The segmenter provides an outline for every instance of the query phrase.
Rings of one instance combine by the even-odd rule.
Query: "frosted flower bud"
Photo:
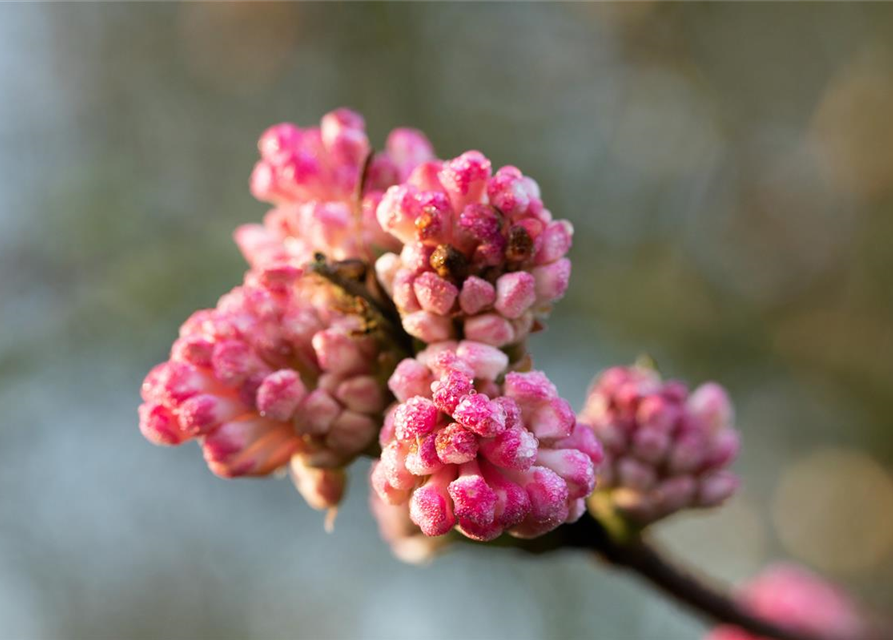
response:
[[[459,465],[472,461],[476,458],[479,445],[474,433],[457,423],[453,423],[438,432],[435,439],[435,448],[437,456],[443,463]]]
[[[544,449],[539,451],[536,461],[538,465],[548,467],[557,473],[567,484],[569,497],[574,500],[588,497],[594,489],[596,482],[592,460],[584,453],[575,449]]]
[[[186,336],[175,341],[171,350],[172,355],[176,360],[188,363],[198,367],[208,368],[212,366],[211,358],[213,353],[214,345],[214,341],[198,336]]]
[[[365,133],[365,124],[363,118],[358,113],[342,108],[326,114],[321,121],[321,134],[323,143],[328,151],[340,161],[349,164],[356,165],[363,162],[370,149],[370,145]]]
[[[466,395],[458,404],[452,413],[455,420],[471,431],[483,437],[493,437],[505,429],[505,416],[500,406],[492,401],[484,394]]]
[[[508,356],[500,350],[490,345],[469,340],[459,342],[456,352],[458,358],[469,364],[475,378],[486,380],[495,380],[507,367],[509,363]]]
[[[430,393],[433,376],[430,370],[424,364],[413,358],[406,358],[399,363],[388,382],[388,386],[398,401],[403,402],[414,396],[424,396]]]
[[[397,438],[403,440],[425,435],[434,431],[438,417],[438,410],[432,401],[423,397],[413,397],[398,406],[394,416],[395,431]]]
[[[469,151],[456,158],[444,163],[438,177],[455,208],[460,209],[470,203],[479,202],[486,192],[487,182],[491,174],[491,162],[478,151]]]
[[[408,441],[408,451],[405,458],[405,465],[407,470],[412,474],[416,476],[427,476],[432,474],[443,466],[443,462],[439,455],[437,443],[439,434],[443,432],[438,432],[438,436],[433,434],[423,437],[416,438],[416,441]],[[462,447],[462,443],[458,441],[457,445],[460,450]]]
[[[433,402],[440,411],[452,415],[456,410],[459,404],[465,397],[474,392],[474,388],[471,377],[465,373],[453,370],[445,372],[440,379],[431,384]]]
[[[532,202],[538,199],[538,194],[531,189],[529,182],[525,180],[520,170],[512,166],[507,166],[499,169],[490,181],[487,190],[490,202],[507,216],[514,218],[526,213]]]
[[[429,343],[443,341],[452,337],[454,333],[452,322],[449,318],[437,315],[428,311],[417,311],[403,317],[402,325],[405,331],[410,335],[424,342]]]
[[[298,433],[309,435],[323,435],[327,433],[334,421],[341,412],[342,408],[329,392],[322,388],[318,388],[308,394],[303,401],[300,406],[295,419],[295,426]]]
[[[738,486],[738,479],[726,468],[733,462],[739,447],[739,435],[732,425],[733,412],[725,391],[715,383],[704,384],[690,395],[684,383],[676,381],[662,381],[655,371],[639,367],[615,367],[604,372],[593,384],[579,420],[589,426],[606,448],[607,458],[600,471],[599,490],[619,514],[638,525],[643,526],[683,509],[717,506],[733,495]]]
[[[334,394],[335,398],[348,409],[359,413],[370,414],[378,414],[385,408],[386,399],[380,383],[374,376],[362,375],[348,378],[339,384]]]
[[[442,161],[436,160],[429,160],[429,161],[419,164],[410,174],[405,183],[410,186],[422,191],[434,191],[443,192],[443,187],[440,182],[438,177],[443,165]]]
[[[312,339],[312,345],[321,367],[330,372],[345,374],[363,372],[368,366],[367,359],[361,350],[357,341],[342,331],[326,329],[315,334]]]
[[[534,434],[541,440],[548,439],[560,439],[570,436],[576,421],[576,417],[569,403],[562,398],[553,398],[546,401],[532,412],[530,420]]]
[[[290,419],[306,395],[307,390],[296,371],[288,369],[283,369],[266,376],[257,391],[257,406],[261,415],[283,421]]]
[[[378,428],[378,420],[368,415],[345,408],[332,423],[323,441],[323,446],[320,451],[313,451],[307,455],[313,466],[327,467],[343,466],[361,454],[375,438]]]
[[[520,271],[503,275],[497,280],[496,287],[497,298],[494,305],[497,311],[506,317],[512,319],[520,317],[536,300],[535,283],[534,276],[526,272]]]
[[[573,228],[570,222],[563,220],[548,223],[540,235],[542,241],[536,253],[534,262],[539,265],[549,264],[562,259],[567,254],[571,247],[573,232]]]
[[[570,260],[563,258],[554,262],[533,268],[531,272],[535,282],[535,296],[537,304],[545,304],[559,299],[564,296],[569,285],[571,270]]]
[[[338,505],[344,497],[346,486],[346,475],[343,469],[321,469],[307,466],[301,456],[292,456],[289,467],[290,475],[297,490],[311,507],[318,510],[332,509]]]
[[[404,322],[407,315],[413,312],[421,310],[421,306],[416,296],[413,284],[415,278],[412,272],[407,269],[400,268],[397,272],[391,285],[392,289],[391,295],[395,304],[404,316]]]
[[[515,332],[508,320],[498,314],[492,313],[477,316],[467,319],[465,323],[465,336],[471,340],[499,347],[512,343],[515,339]]]
[[[452,500],[448,488],[456,474],[456,469],[452,466],[446,466],[429,477],[426,483],[413,491],[410,501],[410,518],[422,531],[426,536],[439,536],[448,533],[456,523]]]
[[[415,241],[415,221],[420,213],[418,203],[415,197],[416,191],[408,186],[399,185],[389,188],[385,193],[376,210],[377,220],[383,230],[389,233],[404,243],[410,243]]]
[[[399,257],[403,268],[409,271],[409,274],[413,276],[424,272],[430,267],[431,257],[435,250],[433,247],[417,242],[404,245],[400,253]],[[414,284],[414,277],[412,281]]]
[[[496,291],[492,284],[482,279],[475,276],[470,276],[464,281],[459,297],[459,302],[462,312],[470,316],[477,314],[482,311],[491,307],[494,303],[496,299]]]
[[[491,462],[499,467],[524,470],[532,466],[538,451],[538,441],[532,433],[523,427],[518,427],[505,430],[494,437],[480,442],[481,453]]]
[[[385,145],[386,154],[394,163],[398,170],[398,181],[401,182],[406,180],[414,169],[434,157],[434,151],[430,142],[424,134],[418,130],[409,128],[396,128],[388,135]]]
[[[402,505],[406,503],[411,491],[398,489],[388,479],[385,465],[379,461],[372,464],[370,482],[372,489],[381,500],[391,505]]]
[[[139,427],[143,436],[153,444],[170,446],[177,445],[188,439],[190,435],[187,430],[181,427],[177,417],[165,406],[158,404],[145,403],[139,406]]]
[[[245,411],[244,405],[237,399],[224,397],[208,393],[190,397],[181,404],[176,411],[180,427],[192,436],[199,435],[206,433],[224,422],[234,419]]]
[[[479,526],[486,526],[494,521],[497,496],[481,474],[479,465],[473,460],[459,466],[459,477],[449,484],[448,490],[453,503],[453,510],[455,515],[460,522],[467,521]]]
[[[523,538],[536,537],[555,528],[567,520],[570,513],[570,502],[567,484],[559,475],[547,467],[533,466],[529,470],[512,474],[526,491],[530,500],[531,510],[524,520],[515,530],[515,535]]]
[[[506,395],[516,400],[522,407],[539,406],[557,396],[557,389],[543,373],[538,371],[523,372],[512,372],[507,374],[505,380]]]
[[[422,309],[441,316],[447,315],[453,307],[459,292],[455,286],[432,272],[426,272],[414,279],[413,288]]]
[[[405,490],[409,490],[414,486],[416,479],[414,475],[406,468],[406,462],[408,446],[398,441],[394,441],[382,449],[381,458],[381,466],[389,484],[396,489]]]

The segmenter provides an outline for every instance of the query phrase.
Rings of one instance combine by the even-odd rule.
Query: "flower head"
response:
[[[537,183],[512,166],[503,167],[493,174],[490,161],[476,150],[444,162],[427,162],[418,166],[404,183],[389,188],[376,209],[380,227],[402,243],[401,251],[383,255],[376,263],[377,275],[400,309],[406,331],[426,343],[437,342],[458,336],[499,347],[523,341],[537,321],[567,289],[572,264],[565,256],[570,247],[573,229],[567,220],[555,220],[542,203]]]
[[[390,249],[395,246],[394,240],[380,230],[374,211],[385,189],[405,179],[417,165],[433,158],[432,145],[420,131],[405,128],[395,129],[388,137],[383,151],[373,156],[362,116],[348,109],[341,108],[326,114],[318,127],[301,128],[291,123],[277,124],[264,132],[258,143],[260,157],[251,176],[251,189],[256,198],[276,206],[265,217],[263,224],[250,224],[239,227],[235,234],[236,241],[249,263],[256,268],[285,261],[301,266],[319,252],[334,260],[362,257],[371,258],[373,248]]]
[[[372,484],[380,499],[391,505],[402,505],[410,520],[427,536],[441,536],[454,529],[474,540],[491,540],[506,532],[519,537],[536,537],[578,517],[585,511],[585,499],[595,486],[595,466],[601,461],[602,449],[590,430],[578,424],[571,408],[542,372],[507,372],[508,356],[493,346],[468,340],[433,344],[412,359],[404,360],[393,373],[388,386],[400,402],[389,411],[381,436],[382,454],[372,471]]]
[[[744,587],[737,598],[755,614],[782,626],[833,640],[847,640],[861,636],[864,630],[864,622],[855,606],[843,593],[817,576],[800,567],[792,565],[775,565],[767,569]],[[722,626],[715,629],[707,636],[707,640],[761,640],[736,627]]]
[[[738,486],[738,478],[726,469],[736,457],[739,446],[738,434],[733,425],[733,410],[725,390],[716,383],[706,383],[691,393],[679,381],[663,381],[655,371],[642,367],[616,367],[603,372],[591,389],[580,420],[590,425],[605,447],[605,460],[600,472],[600,495],[608,495],[613,508],[638,525],[643,525],[687,507],[708,507],[717,505],[730,496]]]
[[[292,461],[291,470],[297,487],[314,507],[337,505],[343,491],[343,475],[338,471],[374,441],[388,397],[378,359],[380,345],[374,337],[359,334],[359,318],[337,312],[325,288],[297,272],[250,272],[243,284],[221,298],[216,308],[196,312],[183,325],[168,360],[154,368],[143,383],[139,425],[144,436],[155,444],[174,445],[197,438],[210,469],[219,476],[267,475]]]

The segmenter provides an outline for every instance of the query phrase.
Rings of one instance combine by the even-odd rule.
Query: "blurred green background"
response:
[[[792,559],[831,576],[878,610],[893,603],[893,27],[893,6],[880,4],[250,4],[2,5],[0,13],[0,638],[582,638],[672,640],[699,637],[704,626],[630,579],[572,553],[537,559],[464,548],[423,569],[399,565],[378,539],[365,503],[364,464],[354,470],[351,496],[330,536],[285,480],[223,481],[208,473],[194,445],[168,451],[145,443],[137,431],[138,387],[148,367],[163,359],[181,321],[238,283],[245,267],[229,235],[238,223],[260,219],[265,210],[246,189],[260,131],[276,121],[314,124],[325,111],[344,104],[364,112],[374,144],[397,124],[423,128],[443,158],[477,147],[499,164],[516,164],[540,182],[548,208],[576,225],[573,284],[546,331],[533,340],[534,357],[578,407],[594,372],[650,352],[666,375],[727,383],[736,401],[745,448],[738,466],[745,488],[724,510],[677,518],[656,532],[664,546],[722,580],[742,581],[771,559]]]

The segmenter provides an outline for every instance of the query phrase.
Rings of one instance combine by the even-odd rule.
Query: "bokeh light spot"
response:
[[[772,509],[773,519],[779,538],[789,553],[824,571],[835,573],[860,573],[883,559],[893,548],[893,480],[884,468],[868,455],[857,451],[841,449],[824,449],[800,458],[784,473],[774,496]]]

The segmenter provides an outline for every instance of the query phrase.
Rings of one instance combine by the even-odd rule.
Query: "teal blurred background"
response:
[[[355,468],[350,498],[330,536],[285,480],[224,481],[208,473],[195,446],[160,450],[143,441],[137,430],[138,387],[148,367],[163,359],[180,323],[196,308],[210,306],[240,279],[245,267],[229,235],[238,223],[259,220],[266,209],[246,189],[260,131],[276,121],[314,124],[325,111],[344,104],[364,112],[375,145],[397,124],[424,128],[444,158],[476,147],[500,164],[516,164],[540,182],[548,208],[576,225],[573,284],[546,331],[532,340],[535,358],[578,407],[594,372],[650,352],[666,375],[727,383],[736,401],[745,448],[738,466],[745,488],[724,510],[680,517],[655,532],[664,546],[721,580],[741,581],[775,558],[798,561],[833,578],[880,611],[893,599],[893,5],[862,4],[276,4],[3,5],[0,9],[0,607],[0,638],[582,638],[672,640],[699,637],[704,627],[636,582],[571,553],[538,559],[465,548],[421,569],[398,564],[379,540],[366,506],[365,464]]]

